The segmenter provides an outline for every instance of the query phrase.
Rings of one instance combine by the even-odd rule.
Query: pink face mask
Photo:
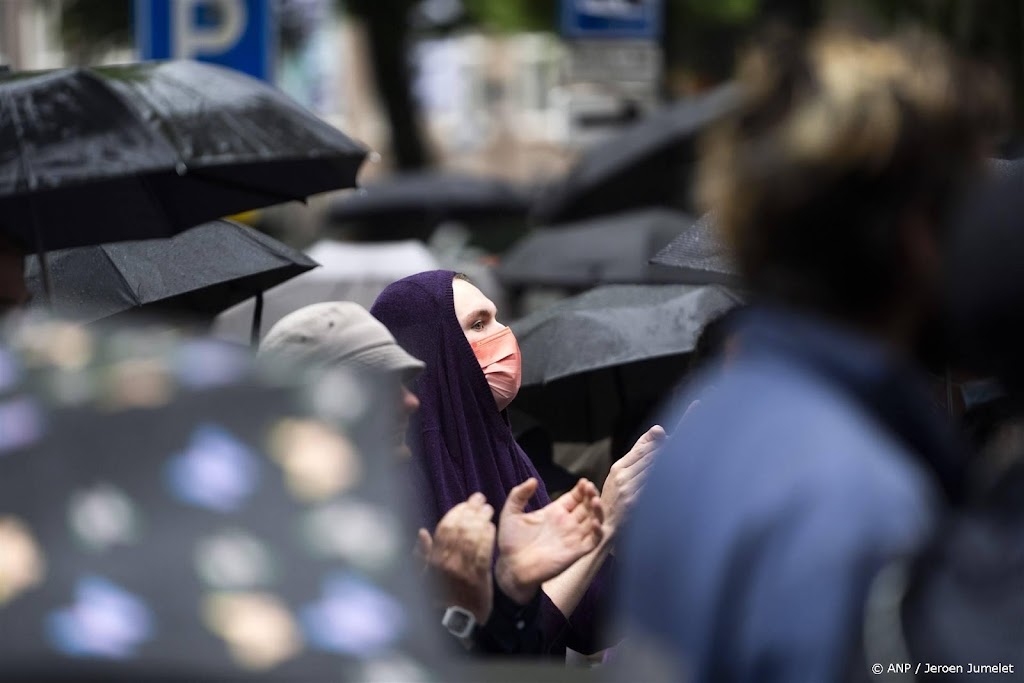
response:
[[[522,372],[519,346],[511,328],[506,327],[500,331],[470,344],[483,372],[499,410],[504,410],[516,396],[521,386]]]

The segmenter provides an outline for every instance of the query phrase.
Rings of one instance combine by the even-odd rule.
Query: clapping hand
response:
[[[497,582],[506,595],[522,605],[530,601],[542,583],[560,574],[582,557],[596,548],[602,540],[604,515],[598,490],[591,482],[581,479],[572,490],[540,510],[525,512],[525,506],[538,487],[538,480],[531,478],[510,491],[500,517],[498,535],[499,555],[495,571]]]
[[[455,506],[440,520],[433,536],[425,529],[420,528],[418,536],[418,552],[424,559],[428,568],[436,573],[446,606],[459,606],[473,613],[478,623],[487,623],[493,605],[493,589],[491,569],[495,537],[495,528],[492,522],[493,510],[481,493],[475,493],[465,502]]]

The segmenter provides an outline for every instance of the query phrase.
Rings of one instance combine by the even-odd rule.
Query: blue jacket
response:
[[[625,538],[621,604],[635,640],[668,655],[688,681],[743,682],[802,681],[821,683],[841,679],[857,639],[864,598],[875,572],[890,559],[915,551],[927,540],[943,498],[943,486],[956,487],[957,454],[919,380],[874,343],[806,317],[778,311],[751,310],[737,323],[738,354],[728,367],[704,377],[691,395],[702,402],[684,418],[666,421],[678,425],[653,468]]]

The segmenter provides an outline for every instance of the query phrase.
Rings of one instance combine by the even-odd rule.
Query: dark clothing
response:
[[[499,655],[509,655],[542,654],[544,650],[544,638],[539,626],[539,613],[542,602],[540,590],[527,605],[520,605],[506,596],[495,581],[493,589],[494,598],[491,616],[485,625],[476,629],[473,636],[476,647],[483,653]]]
[[[682,404],[699,397],[701,403],[680,421],[678,414],[668,424],[680,423],[655,464],[626,536],[623,607],[636,633],[673,656],[695,681],[824,681],[841,679],[858,634],[864,598],[873,577],[888,560],[917,551],[929,537],[945,489],[947,500],[959,496],[957,455],[952,438],[928,399],[923,382],[879,344],[819,320],[782,310],[749,310],[735,322],[739,351],[725,369],[713,369]]]
[[[422,499],[421,526],[432,530],[447,511],[476,492],[482,492],[496,511],[500,511],[511,488],[536,476],[540,486],[526,510],[536,510],[551,502],[544,485],[532,463],[513,438],[506,413],[498,411],[491,390],[455,314],[452,283],[454,271],[430,271],[402,279],[385,289],[370,310],[391,332],[400,346],[427,365],[412,387],[420,402],[420,409],[412,419],[406,441],[412,451],[414,477]],[[555,655],[563,653],[566,646],[585,653],[600,650],[598,612],[611,566],[607,562],[568,622],[546,596],[541,597],[540,620],[546,652]]]

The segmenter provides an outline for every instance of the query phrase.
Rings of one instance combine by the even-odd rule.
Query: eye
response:
[[[483,320],[479,320],[473,324],[471,328],[472,330],[477,331],[481,331],[483,330],[485,326]]]

